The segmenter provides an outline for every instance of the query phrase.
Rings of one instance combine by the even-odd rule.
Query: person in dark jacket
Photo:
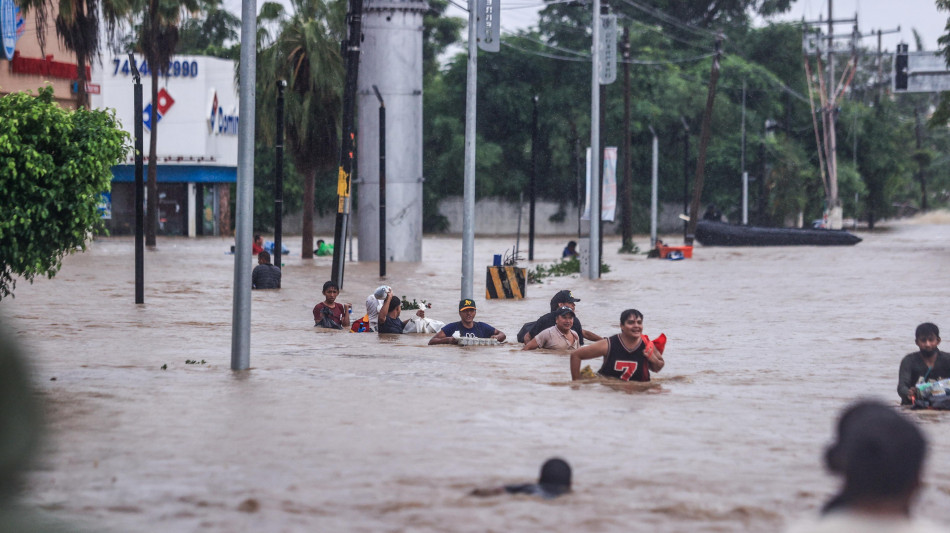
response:
[[[252,272],[252,289],[280,289],[281,269],[269,263],[271,260],[269,252],[263,251],[258,254],[258,264]]]

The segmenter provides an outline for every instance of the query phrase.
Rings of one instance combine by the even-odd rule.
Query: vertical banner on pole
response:
[[[601,192],[601,220],[614,221],[616,212],[617,186],[616,176],[617,156],[618,151],[617,147],[605,147],[603,155],[603,186]],[[581,220],[590,220],[590,211],[591,213],[590,200],[591,182],[592,178],[590,170],[590,165],[586,165],[586,190],[588,193],[585,200],[585,206]],[[588,146],[586,153],[586,160],[590,162],[591,154],[591,150]]]
[[[603,183],[601,201],[602,210],[601,215],[601,220],[614,222],[615,218],[617,195],[617,181],[616,177],[617,159],[617,155],[618,151],[617,147],[605,147],[603,158],[604,165],[603,172]]]
[[[476,31],[478,48],[487,52],[498,52],[500,49],[500,0],[477,0],[477,26]]]

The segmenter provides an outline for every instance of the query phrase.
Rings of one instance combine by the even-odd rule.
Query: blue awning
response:
[[[159,165],[157,167],[157,181],[168,183],[186,183],[190,182],[201,183],[236,183],[236,167],[230,167],[199,165]],[[113,177],[113,182],[135,182],[135,165],[118,165],[112,167]],[[147,163],[144,167],[144,179],[147,179]]]

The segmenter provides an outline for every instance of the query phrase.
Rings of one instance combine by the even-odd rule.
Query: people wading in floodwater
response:
[[[281,270],[276,266],[271,264],[271,258],[269,252],[263,251],[258,254],[258,265],[252,270],[252,289],[279,289],[281,280]]]
[[[338,296],[340,291],[336,283],[331,280],[326,282],[323,286],[322,294],[326,300],[315,305],[313,312],[314,321],[316,326],[334,329],[344,329],[350,327],[350,320],[349,315],[352,308],[351,304],[347,303],[339,303],[335,301]]]
[[[460,321],[445,325],[438,333],[429,340],[428,345],[445,344],[459,344],[460,340],[453,335],[457,332],[463,337],[486,338],[494,339],[500,342],[504,342],[506,338],[505,333],[488,324],[481,322],[475,322],[476,306],[474,300],[464,299],[459,302],[459,311]]]
[[[403,334],[408,319],[404,320],[400,318],[402,301],[397,297],[392,295],[390,290],[384,303],[379,315],[379,324],[378,333],[383,334]],[[418,309],[415,314],[421,318],[425,318],[425,313],[423,309]]]
[[[569,493],[571,489],[572,470],[567,462],[559,458],[550,458],[542,465],[538,482],[525,484],[514,484],[496,487],[474,489],[470,494],[474,496],[493,496],[506,493],[513,494],[525,494],[550,499]]]
[[[580,320],[576,315],[576,309],[575,304],[582,300],[574,297],[572,292],[568,290],[561,290],[556,293],[550,302],[550,312],[540,316],[534,323],[527,323],[523,325],[522,330],[519,334],[519,342],[528,343],[531,339],[542,331],[555,325],[556,319],[556,311],[563,307],[568,307],[574,310],[575,315],[572,327],[579,337],[579,345],[584,346],[584,339],[592,341],[600,341],[602,337],[590,331],[583,329]]]
[[[899,371],[899,381],[897,389],[902,405],[913,405],[912,397],[916,396],[916,387],[920,381],[937,380],[950,378],[950,354],[938,350],[940,340],[938,327],[932,323],[922,323],[915,330],[915,342],[920,351],[908,354],[901,361]]]
[[[659,372],[665,365],[662,353],[665,346],[665,334],[658,337],[655,343],[643,335],[643,315],[637,309],[627,309],[620,314],[621,332],[607,339],[601,340],[572,352],[570,362],[572,380],[581,379],[580,361],[604,356],[603,365],[598,372],[600,376],[615,378],[625,381],[650,381],[650,371]]]
[[[570,307],[565,306],[558,309],[555,313],[556,317],[556,321],[555,325],[542,331],[523,346],[522,350],[547,349],[565,351],[576,350],[579,346],[579,337],[577,333],[571,329],[575,320],[574,310]]]
[[[926,440],[917,426],[894,409],[875,401],[861,401],[845,410],[838,422],[836,442],[825,451],[825,464],[830,472],[843,478],[843,485],[838,493],[825,504],[818,518],[797,524],[789,529],[787,533],[928,533],[947,529],[911,517],[911,505],[921,485],[923,464],[927,450]]]

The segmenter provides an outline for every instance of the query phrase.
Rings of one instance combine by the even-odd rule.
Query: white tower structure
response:
[[[386,114],[385,169],[386,261],[421,261],[422,243],[423,176],[422,161],[422,104],[423,70],[422,45],[423,16],[428,7],[424,0],[364,0],[362,26],[363,38],[358,81],[358,206],[358,256],[360,261],[380,260],[379,219],[379,103],[372,86],[377,86],[385,102]]]

